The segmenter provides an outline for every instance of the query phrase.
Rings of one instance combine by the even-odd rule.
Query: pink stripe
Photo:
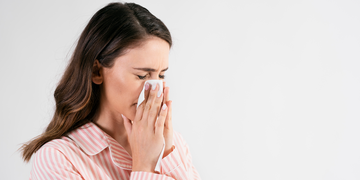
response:
[[[103,172],[103,167],[99,164],[101,163],[99,158],[100,156],[99,154],[98,156],[94,156],[94,161],[97,166],[97,173],[99,177],[99,179],[106,179],[105,175],[104,177],[105,173],[101,173]]]
[[[37,153],[36,160],[36,169],[39,174],[39,179],[46,179],[45,174],[45,172],[42,172],[46,170],[42,167],[43,165],[41,164],[45,163],[42,161],[44,161],[42,157],[41,158],[42,151],[43,151],[45,150],[40,151],[40,149]]]
[[[65,162],[63,158],[60,158],[62,157],[58,155],[53,157],[55,158],[52,160],[59,162],[61,164],[66,166],[68,163]],[[60,170],[60,174],[64,175],[66,178],[70,178],[68,173],[66,173],[66,169],[63,169],[59,168]]]
[[[134,179],[138,179],[138,174],[136,173],[132,173],[131,175],[131,179],[134,180]]]
[[[98,157],[100,160],[102,164],[101,164],[106,173],[107,177],[108,176],[110,175],[109,168],[107,166],[107,162],[106,164],[104,159],[107,158],[103,156],[101,152],[98,156]]]
[[[99,138],[97,137],[104,134],[100,131],[98,131],[94,128],[90,129],[88,132],[90,137],[94,137],[97,139],[94,139],[94,144],[98,147],[104,146],[105,145],[101,138]]]
[[[96,148],[94,147],[97,147],[92,144],[91,143],[88,138],[85,134],[82,133],[85,133],[80,131],[79,133],[73,134],[73,135],[77,137],[77,140],[81,142],[81,144],[83,147],[85,151],[88,151],[93,152],[90,150],[94,149]]]
[[[110,169],[111,164],[107,161],[109,157],[104,156],[107,154],[101,154],[100,152],[100,158],[103,163],[103,166],[106,171],[106,172],[109,177],[113,177],[112,174],[111,170]],[[109,151],[108,149],[107,151]]]
[[[45,171],[41,173],[46,177],[43,178],[50,179],[49,174],[50,173],[45,170],[47,170],[46,165],[47,162],[45,156],[44,158],[44,153],[45,153],[47,149],[44,149],[41,153],[40,151],[39,157],[40,155],[40,159],[39,163],[40,162],[39,166],[41,171]]]
[[[85,168],[83,162],[82,164],[83,159],[81,159],[81,153],[82,153],[80,149],[66,148],[66,145],[61,144],[63,150],[66,155],[67,153],[68,159],[74,167],[75,169],[76,167],[77,171],[83,171]],[[86,176],[86,174],[81,175],[84,176]],[[67,145],[70,146],[72,145]]]
[[[44,173],[40,170],[41,168],[40,169],[41,163],[40,150],[39,150],[36,155],[36,158],[34,162],[34,169],[36,173],[35,173],[37,176],[36,175],[34,179],[45,179],[45,174],[42,174]]]
[[[92,140],[97,140],[96,136],[91,137],[91,135],[89,135],[89,131],[80,131],[79,133],[82,137],[82,139],[84,139],[90,150],[96,149],[97,146],[98,148],[98,143],[97,143],[94,141]],[[98,140],[97,142],[99,142]]]

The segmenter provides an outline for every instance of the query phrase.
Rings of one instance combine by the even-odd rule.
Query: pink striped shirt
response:
[[[118,142],[108,135],[98,127],[94,123],[90,122],[64,136],[60,139],[55,139],[42,146],[36,153],[29,180],[44,179],[48,180],[53,179],[67,179],[76,180],[80,179],[95,180],[107,180],[114,179],[125,180],[129,179],[134,180],[174,180],[196,180],[201,178],[193,165],[190,153],[187,145],[179,133],[174,133],[174,145],[175,147],[171,153],[162,159],[160,174],[145,172],[132,172],[132,158],[122,146]]]

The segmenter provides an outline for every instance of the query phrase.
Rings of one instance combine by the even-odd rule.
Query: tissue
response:
[[[151,84],[151,87],[150,88],[156,85],[157,84],[159,84],[159,91],[163,92],[163,81],[161,80],[147,80],[144,84],[143,88],[138,99],[137,108],[145,99],[145,84],[147,83]]]

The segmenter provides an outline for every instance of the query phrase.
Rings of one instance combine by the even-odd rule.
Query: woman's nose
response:
[[[164,80],[159,77],[155,78],[151,78],[148,80]]]

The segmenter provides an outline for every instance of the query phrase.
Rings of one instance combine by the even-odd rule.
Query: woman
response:
[[[32,155],[36,152],[30,179],[170,179],[201,179],[192,164],[191,157],[187,145],[178,133],[173,132],[171,120],[172,103],[169,99],[169,87],[165,87],[165,82],[163,82],[163,93],[158,93],[159,86],[145,85],[145,100],[137,108],[137,100],[146,80],[155,80],[164,79],[164,74],[168,67],[168,56],[172,42],[170,33],[164,24],[146,9],[134,3],[111,3],[97,12],[92,18],[82,33],[69,64],[55,91],[56,109],[53,118],[45,132],[22,147],[24,161],[29,161]],[[164,151],[159,172],[155,171],[155,165],[164,146]]]

